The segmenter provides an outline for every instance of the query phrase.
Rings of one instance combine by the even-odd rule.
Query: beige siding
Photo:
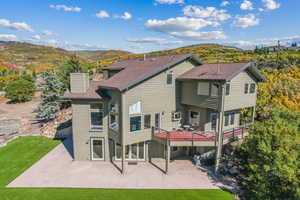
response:
[[[99,137],[104,138],[105,144],[105,160],[108,161],[109,159],[109,149],[107,133],[107,126],[105,126],[106,123],[107,125],[107,113],[105,110],[104,114],[103,125],[104,123],[104,130],[102,131],[91,131],[90,128],[90,114],[89,110],[91,102],[83,100],[72,101],[72,111],[73,115],[72,122],[73,139],[74,159],[77,160],[90,160],[91,157],[90,152],[90,138],[93,137]],[[105,104],[104,107],[106,107]]]
[[[250,84],[252,83],[256,83],[252,77],[246,72],[242,72],[239,74],[230,81],[230,95],[226,96],[225,95],[224,109],[225,111],[230,110],[238,109],[255,106],[256,102],[256,90],[254,94],[247,93],[249,94],[244,94],[244,87],[246,83]],[[257,86],[256,84],[256,88],[257,90]]]
[[[198,86],[198,81],[183,81],[182,84],[181,97],[182,95],[181,103],[183,104],[196,106],[205,108],[218,109],[219,104],[218,103],[220,99],[219,97],[213,97],[205,95],[199,95],[197,94]]]
[[[130,118],[129,113],[129,105],[133,104],[139,101],[143,102],[142,103],[142,115],[147,114],[151,114],[151,125],[154,126],[154,117],[155,113],[160,113],[161,117],[161,128],[168,130],[170,130],[179,126],[179,121],[171,121],[172,117],[171,113],[177,109],[176,100],[178,98],[176,93],[175,80],[178,76],[194,67],[195,66],[188,61],[184,61],[176,66],[161,73],[152,78],[147,80],[135,87],[124,93],[123,94],[123,100],[122,104],[124,105],[123,110],[123,133],[125,136],[125,140],[126,144],[130,144],[151,139],[151,129],[143,129],[143,116],[142,119],[142,130],[135,132],[129,132],[129,122]],[[173,72],[173,81],[174,81],[172,85],[167,85],[166,82],[167,73],[171,71]]]

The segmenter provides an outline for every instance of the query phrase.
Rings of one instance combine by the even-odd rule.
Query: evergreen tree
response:
[[[58,74],[59,78],[63,84],[65,89],[70,89],[70,73],[79,72],[88,72],[88,66],[80,61],[76,56],[73,56],[62,65],[58,68]]]
[[[42,94],[42,102],[39,107],[37,113],[37,117],[41,118],[47,121],[50,120],[54,119],[56,117],[56,113],[61,109],[62,105],[62,104],[59,100],[60,96],[62,96],[64,91],[63,83],[60,81],[56,74],[52,71],[47,71],[42,74],[42,77],[44,81],[38,85],[38,89],[39,88],[43,91]]]

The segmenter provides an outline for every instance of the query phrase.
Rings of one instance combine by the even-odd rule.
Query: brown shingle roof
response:
[[[249,63],[219,63],[214,64],[206,64],[196,67],[195,67],[183,74],[178,77],[178,79],[184,79],[205,80],[227,80],[231,78],[236,74],[250,66]]]
[[[155,57],[146,58],[146,61],[142,58],[138,59],[134,59],[121,61],[110,66],[104,69],[113,70],[122,70],[110,78],[101,82],[100,87],[115,88],[121,91],[154,75],[188,58],[193,57],[200,65],[200,61],[198,60],[190,54],[178,54],[176,55],[170,55]]]
[[[103,97],[97,92],[98,88],[98,85],[103,81],[90,81],[90,86],[87,91],[86,93],[71,93],[70,91],[66,91],[63,97],[63,98],[68,99],[102,99]]]

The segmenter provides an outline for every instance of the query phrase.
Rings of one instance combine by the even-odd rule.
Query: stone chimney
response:
[[[89,74],[87,73],[71,73],[70,76],[70,85],[71,93],[84,93],[88,90],[90,81],[89,80]]]

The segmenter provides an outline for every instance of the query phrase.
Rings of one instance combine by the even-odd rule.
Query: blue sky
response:
[[[136,52],[145,52],[202,43],[217,43],[238,46],[244,48],[252,48],[256,45],[272,45],[279,39],[285,44],[300,40],[300,14],[299,10],[300,4],[299,0],[207,0],[25,0],[2,0],[0,10],[0,40],[15,40],[60,47],[68,49],[118,49]]]

